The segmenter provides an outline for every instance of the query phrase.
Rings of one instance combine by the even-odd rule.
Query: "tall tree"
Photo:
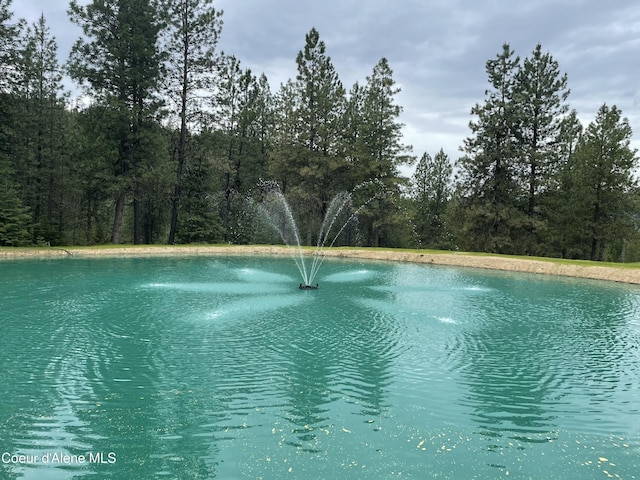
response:
[[[361,232],[365,239],[366,244],[376,246],[391,243],[392,232],[397,232],[401,227],[401,223],[407,223],[407,219],[399,215],[399,200],[404,182],[400,177],[399,166],[412,164],[415,159],[411,154],[412,146],[402,144],[402,124],[399,119],[403,108],[396,103],[396,96],[400,91],[393,77],[393,72],[386,58],[381,58],[366,78],[367,82],[362,93],[361,114],[361,122],[358,133],[359,137],[357,157],[351,164],[355,185],[368,181],[369,188],[362,188],[358,194],[358,203],[368,202],[367,197],[374,198],[361,213]]]
[[[300,104],[302,100],[298,93],[295,83],[290,79],[286,82],[281,84],[273,99],[273,122],[271,129],[272,144],[268,156],[269,160],[268,167],[269,175],[277,180],[283,193],[287,195],[290,189],[300,183],[300,170],[301,159],[306,152],[300,139],[300,125],[298,121],[298,113],[301,108]]]
[[[355,168],[367,155],[366,151],[367,147],[364,137],[364,120],[363,116],[364,106],[364,100],[366,89],[359,82],[355,82],[349,92],[344,113],[342,117],[342,133],[340,142],[341,146],[341,155],[346,159],[348,171],[353,175]]]
[[[446,248],[451,246],[448,237],[447,227],[445,221],[445,214],[452,192],[451,184],[453,168],[448,156],[442,149],[432,158],[428,153],[424,153],[417,165],[413,176],[412,189],[412,196],[416,206],[416,218],[414,222],[416,226],[416,232],[422,245],[429,248]]]
[[[181,217],[176,234],[176,241],[180,243],[192,243],[197,242],[214,243],[223,241],[224,234],[219,215],[219,185],[212,158],[220,139],[219,133],[207,129],[202,131],[189,140],[190,160],[185,169],[183,191],[184,195],[181,210]]]
[[[393,72],[387,59],[383,57],[374,67],[371,74],[367,76],[362,109],[362,135],[364,142],[367,146],[366,159],[363,159],[361,167],[366,171],[364,179],[379,178],[397,179],[399,175],[398,168],[403,165],[411,164],[414,160],[410,153],[413,147],[402,144],[402,130],[404,126],[399,120],[403,108],[397,104],[395,99],[400,90],[393,77]]]
[[[486,70],[491,88],[486,91],[486,98],[483,104],[476,104],[470,112],[478,118],[469,124],[473,136],[465,138],[463,150],[466,154],[459,159],[461,198],[462,239],[464,248],[501,253],[514,253],[519,249],[512,239],[522,231],[523,223],[522,215],[515,208],[514,199],[521,195],[517,181],[519,120],[518,104],[515,100],[519,59],[508,44],[504,44],[501,53],[486,63]]]
[[[163,38],[163,49],[168,56],[165,62],[168,98],[177,113],[179,126],[177,146],[175,150],[176,176],[171,209],[171,218],[168,242],[174,244],[177,229],[182,189],[183,174],[189,159],[188,139],[192,138],[189,133],[197,124],[198,117],[206,111],[204,96],[214,89],[217,58],[216,50],[222,27],[222,11],[215,8],[212,0],[162,0],[161,4],[166,26]]]
[[[225,232],[225,241],[237,240],[235,225],[242,213],[242,197],[258,183],[259,178],[266,173],[265,135],[262,116],[268,114],[265,110],[269,93],[266,78],[261,82],[252,74],[250,69],[242,69],[238,60],[233,56],[224,56],[221,65],[219,77],[218,94],[216,98],[216,119],[222,134],[218,149],[216,165],[222,174],[222,183],[223,199],[220,210]]]
[[[255,107],[257,116],[257,120],[254,124],[254,135],[258,140],[260,148],[260,162],[262,166],[260,174],[265,175],[268,169],[268,164],[269,152],[271,151],[273,143],[273,126],[275,122],[275,99],[270,86],[267,76],[263,73],[258,77],[257,90],[257,96],[255,100]]]
[[[148,152],[144,152],[142,137],[144,129],[148,127],[159,106],[155,97],[161,72],[161,55],[158,48],[158,36],[160,29],[159,15],[155,4],[148,0],[96,0],[83,7],[73,0],[68,10],[72,21],[82,27],[84,35],[73,46],[69,63],[70,74],[74,79],[88,84],[90,95],[98,102],[108,105],[113,112],[112,130],[118,142],[118,152],[113,161],[113,173],[117,188],[111,241],[116,244],[121,242],[126,198],[131,196],[133,205],[133,243],[141,243],[142,228],[140,207],[141,187],[137,181],[142,162],[149,159]]]
[[[15,119],[23,128],[14,148],[16,167],[22,188],[22,197],[32,211],[36,228],[35,235],[51,243],[59,242],[63,233],[62,214],[61,210],[69,179],[65,174],[68,164],[68,155],[66,142],[69,113],[65,111],[65,97],[62,84],[62,73],[57,58],[57,45],[49,30],[43,14],[37,21],[26,29],[16,66],[16,82],[14,92],[15,100],[20,107],[15,111]]]
[[[15,72],[14,66],[18,52],[19,35],[24,25],[23,21],[12,23],[13,12],[9,9],[13,0],[0,0],[0,67],[0,92],[5,93],[11,90],[12,83]]]
[[[583,132],[583,128],[576,111],[572,110],[562,121],[558,142],[559,159],[557,173],[548,179],[548,187],[541,199],[541,208],[545,213],[548,227],[548,231],[543,244],[544,250],[542,254],[555,257],[559,256],[563,257],[572,256],[568,251],[570,245],[575,243],[577,233],[579,229],[575,223],[579,221],[572,213],[576,207],[571,194],[573,188],[569,186],[574,180],[572,173],[573,167],[572,159],[577,147],[580,143]]]
[[[307,244],[312,244],[312,232],[320,223],[335,190],[332,186],[333,180],[344,167],[342,160],[337,154],[340,135],[341,118],[345,103],[345,91],[330,57],[326,53],[326,47],[317,30],[313,27],[305,37],[305,46],[298,54],[296,59],[297,67],[296,87],[299,98],[298,109],[299,134],[298,139],[304,152],[297,169],[301,179],[301,183],[296,191],[298,203],[305,206],[303,221]]]
[[[23,246],[32,243],[31,220],[29,209],[25,207],[18,195],[16,188],[16,183],[12,179],[12,173],[8,166],[7,162],[0,162],[0,246]]]
[[[15,67],[19,52],[18,48],[21,30],[23,26],[22,22],[12,23],[13,12],[10,10],[11,0],[0,0],[0,245],[23,245],[32,242],[31,215],[29,210],[23,203],[20,193],[20,186],[16,179],[14,148],[19,128],[15,118],[15,113],[17,109],[14,92],[17,72]]]
[[[570,197],[574,207],[570,214],[578,219],[581,230],[579,236],[580,240],[573,246],[575,251],[582,251],[581,256],[596,260],[603,260],[606,249],[615,239],[633,234],[635,212],[631,200],[637,188],[634,172],[638,165],[637,151],[630,147],[632,131],[627,120],[616,106],[608,107],[605,103],[599,110],[594,121],[588,126],[582,139],[568,166],[565,185],[570,191]]]
[[[524,242],[525,254],[539,254],[540,230],[545,229],[546,219],[545,213],[540,211],[539,198],[549,188],[551,180],[558,173],[561,163],[561,139],[563,122],[569,109],[566,101],[569,95],[567,84],[567,74],[561,75],[558,64],[549,53],[543,53],[539,43],[530,57],[524,59],[522,67],[518,70],[515,100],[519,107],[517,111],[519,115],[518,137],[520,141],[519,149],[521,153],[520,181],[527,197],[526,203],[521,206],[527,216],[527,223]]]
[[[298,73],[296,79],[302,100],[300,107],[301,130],[303,134],[302,142],[310,152],[321,152],[325,157],[335,152],[339,130],[339,121],[343,110],[345,98],[345,92],[330,57],[326,53],[326,44],[320,39],[319,32],[313,27],[305,37],[305,46],[303,50],[299,51],[296,60]]]

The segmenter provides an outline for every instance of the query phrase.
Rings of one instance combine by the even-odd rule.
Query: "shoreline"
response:
[[[325,248],[322,253],[329,257],[376,260],[477,268],[601,280],[640,285],[640,268],[626,267],[617,268],[603,265],[584,265],[568,263],[557,263],[551,260],[529,259],[492,255],[473,255],[462,253],[438,253],[419,251],[366,249],[348,248]],[[54,247],[42,248],[0,248],[0,259],[43,258],[76,256],[83,257],[169,256],[184,255],[290,255],[290,248],[282,246],[235,245],[225,246],[144,246],[59,248]],[[305,256],[313,256],[314,250],[302,249]]]

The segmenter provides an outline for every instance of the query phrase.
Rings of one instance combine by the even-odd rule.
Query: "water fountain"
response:
[[[298,288],[305,290],[316,290],[320,285],[313,283],[324,260],[323,249],[327,247],[332,247],[347,227],[356,223],[358,213],[375,198],[379,198],[385,192],[383,182],[375,181],[365,182],[357,186],[350,192],[341,191],[335,195],[329,204],[319,231],[318,238],[311,265],[307,267],[298,229],[291,208],[277,182],[264,180],[259,183],[260,188],[264,193],[262,201],[257,206],[261,215],[289,249],[303,281]],[[353,194],[366,186],[373,185],[379,187],[379,191],[355,210],[353,206]]]

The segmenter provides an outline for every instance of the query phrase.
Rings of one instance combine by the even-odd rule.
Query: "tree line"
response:
[[[218,50],[224,15],[210,0],[96,0],[86,5],[69,2],[69,20],[83,29],[66,62],[59,65],[56,42],[43,16],[32,25],[13,19],[10,0],[0,0],[0,245],[87,245],[109,243],[249,243],[274,241],[264,229],[256,228],[255,214],[246,199],[260,200],[260,180],[275,180],[293,208],[303,243],[314,244],[331,200],[339,191],[353,192],[354,204],[366,205],[359,211],[357,233],[348,241],[369,246],[416,247],[631,261],[639,256],[636,219],[637,187],[633,174],[637,164],[636,152],[630,148],[631,130],[618,108],[604,104],[586,130],[568,105],[569,87],[555,60],[539,46],[522,62],[508,46],[486,65],[489,84],[484,101],[471,110],[470,134],[454,162],[442,150],[432,157],[426,152],[417,162],[411,147],[403,143],[397,87],[389,61],[382,57],[364,79],[345,89],[317,29],[310,29],[295,60],[297,75],[273,90],[265,74],[256,75],[235,56]],[[85,94],[81,102],[63,89],[64,77],[72,78]],[[417,164],[413,178],[403,178],[400,167]]]
[[[416,172],[415,194],[422,217],[429,219],[421,228],[425,242],[430,238],[440,247],[511,254],[614,261],[638,261],[638,210],[637,157],[630,145],[632,134],[628,121],[617,107],[603,104],[587,127],[583,128],[574,109],[570,108],[567,74],[562,74],[556,60],[538,44],[530,56],[521,60],[506,43],[498,55],[485,63],[489,84],[483,103],[476,104],[471,111],[474,118],[469,124],[471,135],[465,139],[461,156],[456,163],[455,181],[451,184],[452,166],[441,152],[432,159],[429,155],[422,156]]]

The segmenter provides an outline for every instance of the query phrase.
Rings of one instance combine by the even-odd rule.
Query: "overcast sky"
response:
[[[633,148],[640,148],[640,2],[628,0],[605,2],[598,0],[415,0],[326,0],[322,1],[288,0],[219,0],[214,4],[224,11],[220,49],[236,57],[256,74],[266,73],[275,92],[281,83],[296,76],[295,56],[305,45],[305,34],[313,27],[317,28],[347,92],[356,80],[363,84],[380,58],[387,57],[401,92],[396,99],[403,109],[405,143],[413,145],[417,157],[426,151],[433,155],[442,147],[453,161],[460,155],[458,148],[469,134],[470,109],[475,103],[482,102],[488,84],[484,64],[501,52],[503,43],[507,42],[521,58],[529,56],[538,43],[558,61],[562,72],[567,74],[571,94],[568,100],[586,126],[602,104],[617,105],[629,120],[634,133]],[[60,55],[65,59],[80,30],[68,21],[66,13],[68,2],[64,0],[14,0],[12,6],[15,17],[34,22],[42,12],[60,48]]]

